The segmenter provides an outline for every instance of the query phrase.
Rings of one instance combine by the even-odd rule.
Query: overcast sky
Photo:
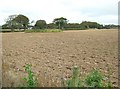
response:
[[[95,21],[100,23],[101,24],[118,24],[118,4],[119,0],[0,0],[0,25],[4,24],[5,23],[5,19],[10,15],[18,14],[22,14],[26,16],[31,20],[29,21],[35,20],[35,21],[40,19],[45,20],[46,20],[47,23],[51,23],[52,22],[54,18],[60,17],[64,17],[68,19],[70,23],[80,23],[83,21]]]

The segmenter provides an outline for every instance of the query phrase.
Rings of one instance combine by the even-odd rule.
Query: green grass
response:
[[[37,32],[62,32],[62,30],[56,29],[28,29],[30,30],[25,30],[26,33]]]

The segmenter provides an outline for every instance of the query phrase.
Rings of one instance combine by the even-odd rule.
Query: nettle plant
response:
[[[70,89],[74,89],[74,87],[77,87],[77,89],[80,89],[80,87],[93,87],[93,88],[97,87],[95,88],[100,87],[107,87],[112,88],[112,84],[110,80],[109,81],[108,83],[105,83],[104,80],[105,77],[96,69],[94,69],[87,75],[83,81],[81,81],[79,77],[80,73],[79,69],[76,65],[73,69],[73,73],[71,78],[67,80],[67,88]]]
[[[31,66],[31,64],[27,64],[25,67],[25,71],[27,72],[28,76],[24,78],[22,79],[24,79],[26,83],[25,87],[36,87],[37,85],[37,80],[33,74],[32,70],[31,69],[32,64]]]
[[[103,82],[103,78],[102,74],[98,71],[94,69],[90,74],[89,73],[85,79],[85,84],[89,87],[103,87],[104,86]]]
[[[73,71],[72,77],[67,81],[67,87],[70,89],[72,87],[80,87],[80,78],[79,77],[80,73],[79,75],[80,71],[79,68],[76,66],[74,66]]]
[[[112,88],[112,84],[110,80],[109,79],[108,83],[105,83],[104,80],[105,77],[96,69],[93,69],[92,72],[91,72],[85,77],[86,78],[81,81],[80,76],[80,71],[79,67],[75,66],[73,68],[73,73],[71,77],[71,78],[68,79],[65,86],[63,86],[68,88],[66,89],[75,89],[73,88],[77,87],[77,89],[80,89],[82,87],[89,87],[93,88],[102,87],[107,87]],[[31,69],[32,64],[31,66],[31,64],[27,64],[25,67],[25,71],[27,72],[28,76],[24,78],[24,79],[26,83],[26,85],[23,85],[28,89],[30,89],[32,87],[37,87],[37,80],[33,74],[32,70]],[[109,72],[109,76],[110,78],[110,74]]]

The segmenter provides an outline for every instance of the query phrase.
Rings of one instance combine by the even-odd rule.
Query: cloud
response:
[[[52,22],[54,18],[61,17],[61,16],[66,17],[69,21],[70,22],[80,22],[86,20],[96,21],[100,22],[104,24],[107,23],[111,23],[116,24],[118,23],[116,18],[118,14],[117,15],[118,11],[117,9],[118,7],[118,0],[28,0],[1,0],[0,3],[0,24],[6,23],[4,21],[9,15],[16,14],[23,14],[30,18],[30,20],[35,20],[35,21],[39,19],[43,19],[47,21],[47,23],[48,23]]]

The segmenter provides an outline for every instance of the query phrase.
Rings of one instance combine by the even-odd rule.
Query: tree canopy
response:
[[[17,24],[17,22],[13,20],[18,16],[16,15],[12,15],[8,16],[8,18],[6,20],[6,25],[5,23],[3,27],[5,27],[10,28],[13,32],[14,30],[14,29]]]
[[[12,15],[8,16],[7,20],[6,18],[6,23],[1,27],[4,28],[8,28],[12,30],[13,32],[15,28],[16,29],[27,29],[28,23],[29,25],[29,21],[28,17],[25,16],[20,14],[21,15]]]
[[[21,15],[18,15],[15,19],[14,17],[14,22],[15,20],[18,24],[22,24],[20,25],[25,29],[26,29],[29,23],[29,18],[25,16],[20,14]]]
[[[46,27],[46,21],[44,20],[37,20],[37,21],[34,27],[37,29],[45,29]]]
[[[64,25],[67,24],[68,20],[66,18],[62,17],[58,18],[56,18],[53,20],[53,24],[54,22],[58,27],[60,29],[64,29]]]
[[[84,21],[79,25],[86,27],[84,28],[89,28],[87,29],[92,28],[99,28],[100,26],[101,25],[96,22]]]
[[[110,25],[104,25],[103,27],[103,25],[96,22],[86,21],[81,22],[83,23],[68,23],[68,22],[67,18],[62,17],[53,19],[53,21],[54,22],[50,23],[47,24],[45,20],[37,20],[34,26],[33,22],[34,24],[34,20],[30,22],[28,17],[24,15],[20,14],[18,15],[12,15],[8,16],[7,20],[6,18],[6,23],[2,25],[2,29],[11,29],[11,31],[14,31],[14,29],[33,29],[31,28],[40,29],[57,29],[72,30],[82,30],[91,28],[95,29],[93,28],[101,29],[105,29],[103,28],[108,29],[112,28],[116,28],[120,25],[112,25],[114,24]]]

